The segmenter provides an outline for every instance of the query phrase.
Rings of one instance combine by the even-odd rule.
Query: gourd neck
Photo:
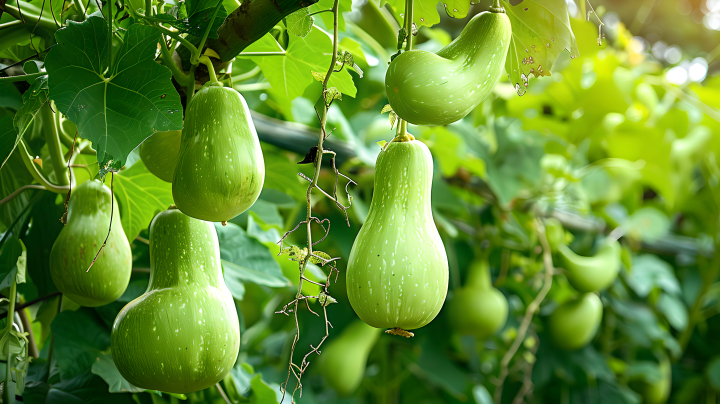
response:
[[[487,259],[483,258],[475,261],[471,264],[466,282],[466,286],[481,290],[489,290],[493,288],[492,283],[489,263]]]
[[[405,134],[399,134],[390,142],[407,142],[415,140],[415,137],[411,134],[407,132],[403,133]]]
[[[93,216],[99,214],[110,216],[111,208],[111,191],[97,180],[90,180],[73,190],[68,208],[68,220],[78,216]],[[113,213],[117,216],[117,203],[113,200],[115,209]]]
[[[500,1],[501,0],[493,0],[493,2],[489,9],[490,12],[497,13],[505,13],[505,10]]]

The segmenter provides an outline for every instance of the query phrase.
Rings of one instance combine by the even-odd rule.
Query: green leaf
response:
[[[36,288],[39,296],[45,296],[57,290],[50,275],[49,262],[50,253],[53,245],[64,225],[59,220],[65,211],[62,203],[55,203],[57,195],[52,193],[46,193],[31,210],[32,224],[24,238],[28,249],[27,270],[29,277]]]
[[[109,393],[125,393],[127,392],[134,393],[142,392],[146,390],[135,386],[134,386],[125,380],[122,376],[114,363],[111,353],[101,353],[92,365],[91,372],[101,377],[109,386]]]
[[[82,308],[77,311],[63,311],[56,316],[51,325],[52,332],[55,338],[54,345],[54,353],[60,372],[61,379],[68,379],[89,371],[96,360],[110,345],[110,331],[94,310],[87,308]]]
[[[344,17],[344,13],[352,11],[352,1],[339,1],[338,5],[339,7],[338,29],[341,31],[345,31],[346,29]],[[323,10],[330,10],[334,4],[334,0],[320,0],[315,4],[307,9],[312,12]],[[333,13],[329,12],[324,12],[319,14],[325,26],[329,31],[333,26]]]
[[[262,378],[261,374],[256,374],[251,380],[250,384],[253,391],[253,396],[252,403],[261,404],[278,404],[279,402],[278,395],[276,389],[268,385]]]
[[[664,213],[652,207],[644,207],[634,212],[623,225],[626,235],[632,237],[633,239],[651,242],[659,239],[667,234],[670,228],[670,220]]]
[[[2,161],[0,169],[3,167],[18,144],[33,122],[40,110],[48,101],[48,93],[47,76],[43,76],[35,79],[31,86],[23,95],[23,105],[14,116],[13,123],[16,133],[14,138],[7,135],[0,137],[3,144],[0,148],[3,154],[0,157]]]
[[[101,168],[110,165],[118,169],[124,164],[129,153],[154,132],[182,129],[182,108],[179,95],[172,84],[170,70],[154,61],[161,33],[148,25],[132,24],[125,35],[124,43],[116,56],[115,65],[109,66],[109,50],[107,46],[107,24],[102,17],[92,16],[81,23],[69,22],[68,27],[58,30],[55,35],[58,43],[46,56],[46,68],[49,74],[49,85],[50,95],[59,110],[77,125],[80,137],[92,140]]]
[[[309,16],[308,8],[301,8],[301,9],[287,16],[285,20],[286,20],[287,30],[289,33],[303,38],[309,34],[312,28],[314,21],[313,17]]]
[[[437,10],[438,0],[414,0],[413,5],[413,23],[419,27],[424,26],[430,27],[440,22],[440,15]],[[447,15],[452,18],[466,18],[471,4],[476,4],[476,1],[468,0],[442,0],[442,4]],[[391,5],[393,11],[398,20],[402,25],[405,13],[405,5],[403,0],[388,0],[387,3]],[[381,6],[386,2],[381,1]]]
[[[302,95],[307,87],[314,83],[312,72],[318,72],[327,71],[332,61],[331,52],[328,53],[328,49],[332,49],[332,40],[328,33],[314,25],[309,34],[304,38],[292,36],[285,56],[251,57],[259,65],[263,73],[277,93],[290,100],[294,99]],[[349,73],[344,70],[332,74],[328,85],[336,88],[342,93],[355,98],[357,90]],[[247,52],[268,51],[278,51],[282,50],[272,36],[267,35],[247,48]]]
[[[140,231],[148,227],[156,213],[166,209],[173,204],[172,191],[172,185],[161,180],[149,172],[142,161],[138,160],[130,169],[124,170],[115,175],[113,189],[119,204],[121,220],[125,233],[130,243],[139,235]]]
[[[220,245],[220,252],[225,272],[225,279],[232,278],[243,281],[271,287],[284,287],[289,285],[289,281],[283,276],[280,266],[275,260],[267,247],[255,238],[251,237],[239,226],[229,222],[226,226],[215,224]]]
[[[643,298],[648,296],[651,290],[657,287],[668,293],[676,295],[680,294],[680,286],[672,267],[666,262],[654,255],[648,254],[643,254],[633,258],[633,265],[628,275],[627,280],[628,285],[634,290],[637,295]]]
[[[686,326],[688,322],[688,310],[687,308],[679,297],[671,294],[663,293],[657,301],[657,307],[660,312],[664,314],[666,318],[672,327],[681,332]]]
[[[525,0],[513,7],[507,0],[502,2],[512,25],[512,35],[505,68],[516,91],[521,95],[525,94],[531,74],[537,77],[550,76],[550,69],[561,52],[567,49],[570,53],[571,58],[577,57],[579,53],[573,32],[571,30],[567,4],[566,0]]]
[[[186,33],[200,38],[203,36],[217,5],[222,0],[189,0],[186,2],[181,2],[175,6],[168,12],[154,17],[164,20],[162,24],[168,24],[178,29],[179,33]],[[228,13],[224,5],[221,5],[210,29],[208,38],[218,38],[217,31],[227,17]]]

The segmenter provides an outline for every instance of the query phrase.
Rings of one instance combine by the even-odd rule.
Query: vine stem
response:
[[[215,19],[217,15],[222,4],[222,1],[219,1],[214,10],[213,14],[207,27],[204,33],[200,43],[196,50],[193,54],[191,58],[191,63],[196,65],[199,63],[199,59],[206,42]]]
[[[301,364],[299,377],[294,370],[295,365],[293,360],[295,348],[300,337],[300,332],[298,318],[298,313],[304,278],[304,274],[313,251],[312,232],[311,226],[312,222],[312,209],[311,198],[312,190],[316,188],[319,177],[322,164],[323,152],[323,145],[324,141],[327,136],[326,129],[328,110],[327,102],[325,102],[325,96],[329,80],[334,71],[337,60],[338,44],[338,38],[339,0],[335,0],[332,9],[334,19],[333,28],[333,49],[330,66],[328,67],[328,71],[322,83],[323,112],[320,121],[321,121],[320,132],[318,139],[314,175],[307,189],[306,196],[306,217],[307,247],[308,251],[307,258],[302,261],[299,270],[299,281],[293,309],[296,331],[293,341],[290,354],[290,362],[288,372],[288,377],[283,388],[281,387],[284,399],[290,375],[295,373],[297,380],[297,385],[293,393],[293,404],[295,391],[300,390],[300,396],[302,396],[302,385],[300,379],[304,371],[303,364]],[[323,304],[323,311],[325,323],[325,335],[316,347],[311,352],[319,352],[319,348],[328,337],[329,331],[326,307]]]
[[[50,155],[51,162],[58,181],[59,185],[64,186],[69,185],[70,183],[67,175],[68,169],[64,160],[58,130],[55,124],[55,114],[48,104],[42,106],[40,112],[43,122],[43,130]]]
[[[23,139],[18,143],[18,147],[20,148],[19,152],[24,164],[35,180],[39,182],[43,187],[49,191],[60,194],[65,193],[70,189],[70,185],[62,185],[58,186],[51,183],[38,171],[34,163],[32,158],[29,154],[27,147]]]
[[[548,293],[552,285],[552,279],[554,271],[554,267],[551,250],[548,243],[543,223],[537,219],[536,224],[540,243],[543,250],[542,256],[545,270],[543,286],[533,300],[527,307],[524,317],[518,330],[518,333],[510,348],[503,357],[500,364],[501,370],[496,383],[496,389],[494,395],[494,400],[496,404],[501,404],[503,386],[508,374],[508,367],[510,362],[518,350],[521,344],[524,340],[535,312],[539,309],[540,305]]]
[[[413,42],[413,0],[405,0],[405,10],[404,25],[407,33],[405,51],[409,51],[412,50]],[[399,136],[404,136],[407,132],[407,121],[401,119],[399,131]]]
[[[10,388],[9,388],[11,380],[11,366],[10,343],[8,342],[5,354],[7,358],[6,367],[5,387],[3,390],[3,398],[4,402],[10,403]],[[10,288],[9,298],[10,304],[8,312],[14,314],[17,292],[17,280],[14,278]],[[14,321],[14,316],[7,316],[7,323],[6,334],[10,334]]]
[[[33,79],[44,75],[47,75],[47,72],[38,72],[36,73],[35,73],[20,75],[5,77],[0,77],[0,83],[10,83],[24,81],[29,79]]]
[[[172,54],[166,43],[164,38],[161,38],[161,53],[164,64],[167,67],[171,70],[172,75],[178,83],[182,86],[188,86],[189,77],[174,61],[172,58]]]

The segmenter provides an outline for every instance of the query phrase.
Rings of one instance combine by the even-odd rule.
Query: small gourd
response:
[[[148,170],[154,175],[166,182],[172,182],[175,169],[179,154],[181,142],[181,131],[177,130],[173,131],[159,132],[149,137],[141,144],[139,152],[140,157]]]
[[[563,303],[557,307],[550,316],[548,326],[550,334],[556,346],[562,349],[569,351],[579,349],[587,345],[595,336],[602,321],[603,309],[602,303],[599,297],[593,293],[585,293],[579,297]]]
[[[258,137],[247,105],[240,93],[217,82],[208,82],[192,98],[187,108],[182,135],[180,153],[174,175],[172,188],[174,201],[179,209],[188,216],[207,221],[225,222],[247,210],[257,199],[263,186],[265,171],[263,158]]]
[[[330,341],[320,354],[319,370],[330,386],[341,396],[348,396],[355,392],[364,378],[367,360],[371,350],[381,333],[380,329],[371,327],[361,321],[354,321],[338,336]]]
[[[176,393],[188,393],[211,387],[224,378],[235,364],[240,344],[240,326],[234,300],[223,279],[217,234],[213,224],[192,218],[172,208],[157,214],[150,226],[150,262],[151,270],[149,286],[145,293],[125,306],[115,319],[110,337],[113,359],[121,375],[130,383],[141,388]]]
[[[459,333],[465,335],[472,335],[483,338],[493,335],[503,328],[507,320],[508,310],[508,303],[506,297],[497,289],[492,286],[489,264],[486,258],[474,261],[471,265],[466,285],[455,290],[452,297],[448,303],[448,315],[451,326]]]
[[[427,146],[406,134],[390,142],[377,158],[374,182],[374,192],[366,221],[356,237],[350,253],[347,271],[347,285],[349,301],[357,314],[363,321],[373,327],[409,330],[423,327],[435,318],[444,303],[448,285],[448,264],[445,249],[434,222],[431,207],[431,193],[433,162]]]
[[[129,283],[132,269],[132,253],[121,223],[117,201],[113,199],[109,188],[96,180],[89,180],[73,189],[68,206],[67,224],[63,227],[54,243],[50,253],[49,266],[51,276],[56,287],[68,298],[81,306],[92,307],[100,306],[113,302],[124,293]],[[107,236],[111,221],[112,210],[112,227],[105,246],[101,251],[92,267],[89,267]]]
[[[586,293],[602,290],[611,285],[617,277],[621,264],[621,257],[620,259],[621,248],[618,241],[611,241],[604,244],[594,256],[588,257],[581,256],[572,251],[569,247],[564,244],[558,244],[558,252],[561,258],[560,262],[566,271],[566,276],[571,285],[579,292]]]
[[[397,115],[408,122],[418,125],[446,125],[459,120],[466,116],[489,95],[499,80],[504,68],[511,37],[511,23],[504,12],[487,11],[476,15],[467,24],[459,36],[448,45],[436,53],[420,50],[410,50],[399,55],[391,63],[387,71],[385,80],[386,92],[390,104]]]

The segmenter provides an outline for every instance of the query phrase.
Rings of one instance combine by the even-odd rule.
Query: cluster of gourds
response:
[[[114,321],[111,337],[113,359],[122,376],[132,384],[145,389],[179,393],[188,393],[211,387],[225,377],[234,365],[239,352],[240,328],[234,300],[223,279],[218,240],[213,221],[224,222],[247,210],[258,197],[264,181],[264,164],[259,142],[247,105],[240,93],[211,81],[195,94],[186,108],[184,132],[157,133],[141,145],[140,155],[150,171],[163,180],[173,183],[173,195],[176,205],[156,215],[149,227],[151,271],[149,284],[145,293],[125,306]],[[58,236],[51,251],[50,268],[54,283],[65,296],[81,306],[95,307],[113,302],[125,292],[131,276],[132,253],[121,223],[117,203],[113,199],[109,188],[95,179],[77,186],[71,194],[66,225]]]

